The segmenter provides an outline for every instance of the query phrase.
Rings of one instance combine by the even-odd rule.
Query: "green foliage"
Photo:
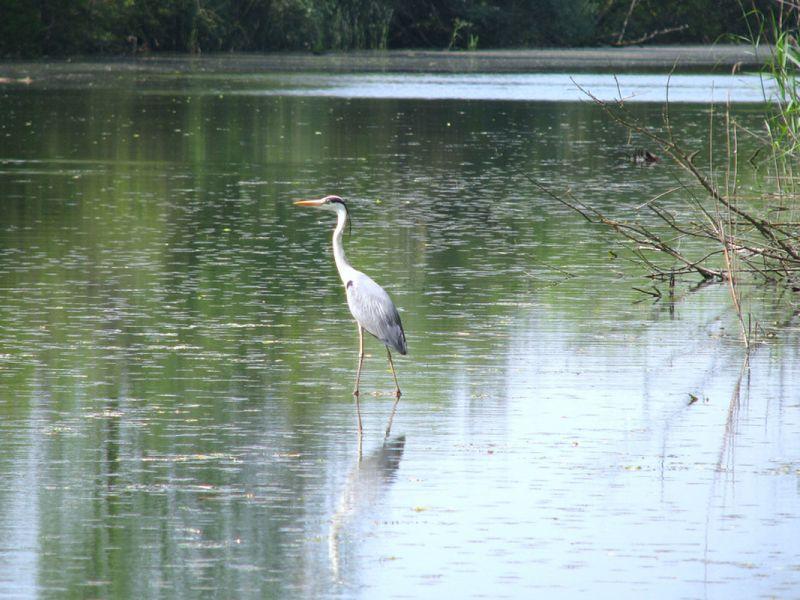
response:
[[[468,30],[473,26],[470,22],[463,20],[457,17],[454,22],[451,34],[450,41],[447,48],[449,50],[455,48],[461,36],[462,30]]]
[[[776,114],[769,123],[770,131],[774,144],[780,149],[791,154],[796,154],[800,148],[800,96],[798,96],[798,73],[800,73],[800,45],[798,44],[797,31],[781,30],[773,21],[774,49],[770,66],[772,78],[776,83],[779,101]]]
[[[754,1],[748,6],[744,4],[744,0],[739,0],[742,13],[748,26],[748,34],[742,38],[756,48],[767,46],[770,52],[770,59],[766,74],[774,85],[775,96],[766,98],[766,120],[767,140],[773,151],[773,157],[794,162],[800,150],[800,99],[798,88],[798,75],[800,71],[800,4],[782,3],[772,6],[773,10],[764,10]]]
[[[739,0],[726,0],[711,2],[704,0],[683,0],[679,2],[665,2],[661,0],[622,0],[605,3],[598,11],[598,29],[601,37],[612,44],[654,40],[658,43],[714,43],[731,36],[745,35],[748,30],[748,23],[742,12]],[[744,0],[766,13],[775,6],[774,0]],[[630,10],[630,17],[625,21]]]
[[[393,5],[385,0],[321,0],[309,4],[309,16],[315,32],[314,47],[319,50],[330,49],[339,50],[343,49],[386,48],[389,28],[393,12]]]
[[[43,33],[44,29],[39,13],[34,4],[26,0],[0,0],[0,24],[0,54],[11,56],[27,56],[41,53]]]
[[[197,52],[206,51],[331,50],[429,47],[440,48],[476,48],[479,38],[483,47],[568,46],[632,42],[653,39],[660,43],[715,41],[725,34],[743,35],[748,31],[740,8],[735,0],[690,0],[666,3],[660,0],[407,0],[151,0],[0,0],[0,56],[49,56],[104,52],[159,51]],[[766,11],[772,6],[772,0],[754,0],[754,8]]]

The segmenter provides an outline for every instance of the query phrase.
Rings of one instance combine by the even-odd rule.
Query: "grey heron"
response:
[[[362,431],[359,401],[359,383],[364,357],[364,330],[381,341],[386,346],[388,361],[395,384],[395,403],[393,411],[401,395],[391,354],[391,348],[403,355],[407,354],[407,343],[398,311],[387,292],[370,277],[352,267],[346,258],[342,242],[342,235],[348,220],[348,212],[346,204],[339,196],[329,195],[317,200],[300,200],[293,204],[300,206],[307,206],[329,210],[337,214],[337,221],[332,241],[334,260],[340,277],[345,289],[348,306],[358,326],[359,342],[358,366],[353,394],[356,400],[358,431]]]

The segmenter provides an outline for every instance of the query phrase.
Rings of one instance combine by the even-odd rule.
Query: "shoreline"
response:
[[[401,50],[334,52],[318,54],[307,53],[225,54],[186,55],[97,56],[21,61],[12,60],[0,62],[0,76],[20,79],[35,71],[48,70],[65,72],[107,70],[112,67],[125,71],[164,72],[228,71],[234,73],[280,71],[359,73],[382,72],[423,73],[503,73],[582,72],[729,72],[735,70],[760,70],[771,57],[771,48],[728,44],[720,45],[616,47],[457,51],[437,50]]]

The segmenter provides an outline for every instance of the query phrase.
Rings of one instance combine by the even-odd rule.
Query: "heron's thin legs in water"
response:
[[[353,393],[356,401],[356,406],[359,436],[361,435],[362,429],[362,422],[360,412],[359,393],[359,387],[360,375],[363,363],[364,356],[363,333],[363,329],[360,324],[357,324],[359,335],[359,355],[355,386]]]
[[[392,410],[388,421],[385,433],[385,440],[389,437],[394,416],[395,415],[398,403],[401,396],[401,392],[398,384],[392,360],[391,353],[387,346],[387,353],[389,364],[390,365],[396,388],[395,395],[395,400],[393,404]]]
[[[395,391],[395,395],[398,400],[401,395],[401,390],[400,390],[395,371],[392,358],[391,353],[387,346],[387,352],[388,360],[396,387]]]

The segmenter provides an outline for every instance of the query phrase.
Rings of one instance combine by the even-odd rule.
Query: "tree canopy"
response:
[[[748,34],[747,12],[755,9],[764,13],[776,6],[774,0],[686,0],[667,2],[660,0],[169,0],[0,0],[0,55],[8,57],[57,56],[80,54],[161,51],[194,52],[224,51],[329,50],[395,48],[484,48],[605,45],[622,45],[652,41],[660,43],[711,43],[727,36]]]

